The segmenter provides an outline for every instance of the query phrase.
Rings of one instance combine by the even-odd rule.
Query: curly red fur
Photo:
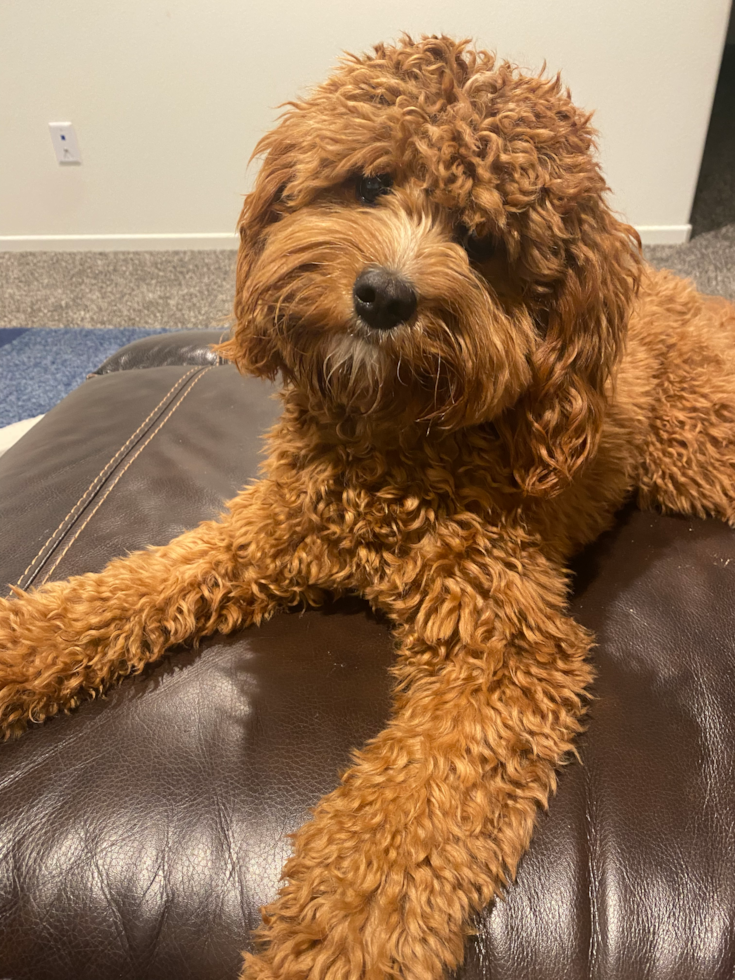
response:
[[[591,673],[587,658],[592,638],[566,614],[567,558],[610,524],[616,509],[633,492],[642,504],[735,521],[735,314],[729,304],[700,297],[688,284],[643,266],[636,234],[608,209],[588,114],[576,109],[558,80],[531,76],[446,37],[430,37],[348,58],[326,83],[290,108],[257,148],[263,167],[241,213],[234,331],[222,350],[244,371],[283,379],[283,417],[272,433],[262,480],[231,501],[228,513],[164,546],[113,562],[104,570],[0,601],[0,718],[6,735],[80,701],[188,639],[262,622],[279,607],[320,603],[326,593],[358,592],[393,621],[397,646],[395,704],[387,729],[354,756],[354,763],[296,836],[280,895],[267,909],[243,974],[249,980],[436,980],[459,964],[471,917],[510,882],[580,726]],[[387,330],[373,327],[361,316],[352,288],[366,269],[382,270],[410,285],[416,304]],[[386,174],[376,199],[357,199],[361,178]]]

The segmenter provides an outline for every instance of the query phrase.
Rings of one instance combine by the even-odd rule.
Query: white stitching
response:
[[[199,368],[192,368],[178,380],[154,408],[125,443],[103,468],[98,475],[89,485],[72,509],[62,521],[45,543],[17,581],[16,586],[20,587],[26,576],[44,553],[47,548],[80,506],[93,488],[129,445],[175,390],[179,386]]]
[[[182,396],[163,418],[136,452],[130,459],[123,469],[118,472],[115,478],[108,486],[105,493],[101,496],[97,504],[77,530],[53,564],[47,571],[40,584],[45,584],[75,541],[124,474],[157,433],[176,411],[193,388],[207,372],[212,370],[213,366],[204,369]]]

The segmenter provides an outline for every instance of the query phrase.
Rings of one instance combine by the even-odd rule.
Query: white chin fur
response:
[[[347,384],[349,388],[380,385],[388,366],[389,356],[384,349],[361,338],[347,334],[340,334],[333,337],[325,361],[325,375],[328,382]]]

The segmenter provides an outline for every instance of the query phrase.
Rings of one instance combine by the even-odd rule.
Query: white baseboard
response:
[[[149,234],[57,235],[0,235],[0,251],[76,251],[155,250],[197,250],[237,248],[239,240],[237,233],[222,232],[217,233]],[[636,226],[644,245],[664,244],[669,245],[688,243],[691,233],[691,224],[677,225]]]
[[[669,225],[635,226],[641,238],[643,245],[669,245],[684,244],[689,241],[692,229],[691,223],[682,225]]]
[[[208,250],[237,248],[240,239],[236,233],[222,232],[218,233],[151,234],[56,235],[0,235],[0,251],[99,251],[184,250]]]

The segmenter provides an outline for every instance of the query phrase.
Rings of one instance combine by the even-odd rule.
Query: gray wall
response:
[[[336,0],[117,0],[1,0],[0,11],[0,248],[125,248],[230,246],[242,196],[253,179],[245,164],[256,140],[276,119],[278,104],[323,78],[343,50],[361,50],[403,31],[473,36],[479,44],[536,71],[546,58],[549,72],[561,70],[578,104],[596,109],[603,163],[618,207],[649,241],[680,241],[685,239],[731,0],[380,0],[360,4]],[[83,161],[81,167],[59,167],[52,152],[47,122],[69,120],[76,125]]]

